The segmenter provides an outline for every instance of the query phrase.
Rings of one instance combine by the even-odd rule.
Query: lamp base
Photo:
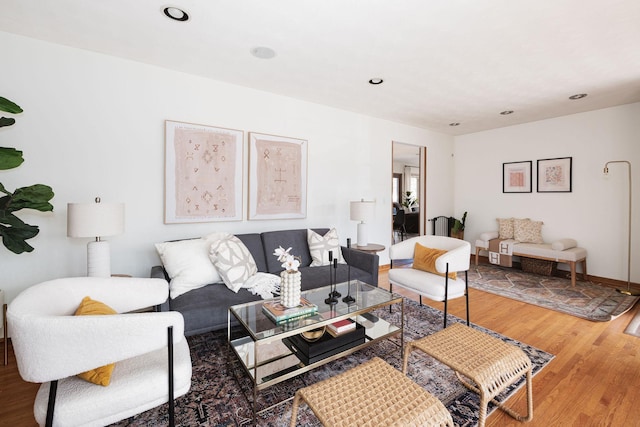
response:
[[[368,237],[367,228],[366,223],[362,222],[357,224],[357,246],[361,247],[369,245],[368,244]]]
[[[90,241],[87,246],[87,276],[92,277],[111,277],[110,268],[110,249],[108,241]]]

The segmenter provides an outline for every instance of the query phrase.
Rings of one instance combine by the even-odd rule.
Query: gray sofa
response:
[[[173,299],[168,299],[161,307],[162,311],[178,311],[183,314],[185,323],[185,335],[189,336],[215,330],[226,329],[228,308],[233,305],[260,300],[259,296],[241,288],[236,294],[221,282],[190,291]],[[273,253],[276,247],[292,248],[290,252],[301,258],[302,291],[330,285],[329,266],[310,267],[311,257],[307,241],[307,229],[298,229],[236,235],[250,251],[257,265],[258,271],[279,275],[283,268]],[[350,266],[350,277],[376,286],[378,281],[379,256],[348,248],[342,246],[343,256]],[[347,264],[338,264],[337,272],[337,283],[347,281],[349,268]],[[169,279],[162,265],[151,267],[151,277]],[[313,229],[316,233],[323,235],[327,233],[329,228]]]

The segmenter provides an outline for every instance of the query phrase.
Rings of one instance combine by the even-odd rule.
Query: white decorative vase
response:
[[[290,272],[285,270],[286,271],[281,272],[280,300],[282,305],[288,308],[295,307],[300,304],[301,290],[301,273],[298,271],[294,271]]]

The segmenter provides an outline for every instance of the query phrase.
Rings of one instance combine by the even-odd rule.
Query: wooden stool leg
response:
[[[402,371],[406,376],[408,364],[408,360],[411,352],[413,350],[413,346],[411,343],[407,343],[404,351],[403,360],[403,369]]]
[[[297,416],[298,408],[300,401],[300,393],[296,392],[293,402],[291,418],[290,425],[290,427],[295,427],[296,425]]]

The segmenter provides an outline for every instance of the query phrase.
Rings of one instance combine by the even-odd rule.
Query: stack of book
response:
[[[327,330],[331,335],[335,337],[354,330],[356,329],[356,322],[351,319],[344,319],[339,321],[338,321],[331,324],[327,325]]]
[[[302,297],[298,306],[290,308],[284,307],[279,300],[273,300],[264,302],[262,306],[262,311],[272,320],[277,323],[284,323],[313,315],[317,313],[318,307],[314,304]]]

